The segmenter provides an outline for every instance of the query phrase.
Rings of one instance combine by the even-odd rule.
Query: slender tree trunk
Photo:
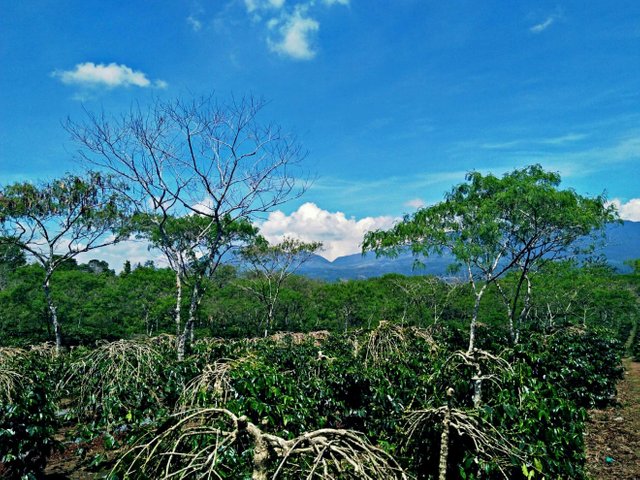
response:
[[[193,331],[197,307],[200,301],[200,295],[199,282],[195,280],[193,290],[191,297],[188,319],[183,331],[179,336],[177,356],[179,361],[184,359],[187,348],[187,343],[191,344],[191,341],[187,341],[193,339]]]
[[[473,397],[474,407],[478,408],[480,406],[482,399],[482,379],[480,366],[477,362],[477,359],[475,353],[475,337],[480,305],[481,300],[487,286],[486,283],[476,294],[472,319],[470,327],[470,336],[467,354],[472,355],[477,374],[472,378],[473,386]]]
[[[515,343],[516,345],[519,341],[520,332],[525,319],[527,316],[531,307],[531,300],[532,286],[529,277],[525,275],[525,278],[527,282],[527,290],[524,302],[524,306],[519,315],[518,320],[517,328],[515,334]]]
[[[180,273],[176,270],[176,304],[174,314],[175,321],[176,327],[176,336],[179,337],[181,333],[181,313],[182,291],[182,283]]]
[[[275,303],[271,302],[268,306],[268,309],[266,323],[265,328],[264,335],[265,339],[268,335],[269,330],[270,330],[273,323]]]
[[[152,325],[149,321],[149,310],[147,306],[145,306],[145,327],[147,335],[147,336],[151,336],[153,330],[153,326]]]
[[[51,292],[50,283],[51,272],[47,272],[47,274],[43,286],[49,312],[51,324],[53,328],[55,339],[55,350],[57,355],[59,353],[62,345],[62,338],[60,325],[58,319],[57,312],[57,308],[54,303]]]
[[[478,319],[481,300],[483,295],[486,288],[486,283],[480,290],[476,292],[474,305],[472,317],[470,327],[469,344],[468,349],[468,353],[471,353],[475,347],[475,340],[477,324]]]
[[[450,417],[451,416],[450,407],[448,403],[444,413],[442,425],[443,429],[442,428],[439,461],[439,480],[446,480],[447,474],[447,470],[449,446]]]
[[[473,378],[472,376],[473,386],[473,400],[474,408],[479,409],[482,404],[482,373],[480,365],[477,359],[474,354],[474,365],[476,369],[476,372]]]
[[[495,283],[496,287],[502,298],[506,310],[508,321],[509,331],[511,343],[515,345],[517,343],[516,338],[515,326],[513,314],[509,300],[506,294],[497,280]]]

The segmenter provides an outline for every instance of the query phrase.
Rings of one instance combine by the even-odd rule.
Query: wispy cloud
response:
[[[558,10],[554,13],[547,16],[544,20],[540,22],[535,24],[529,28],[529,31],[534,34],[539,34],[543,32],[553,25],[555,22],[561,18],[561,11]]]
[[[560,146],[577,142],[588,138],[588,134],[578,133],[569,133],[564,135],[545,138],[523,138],[499,142],[491,142],[483,143],[479,146],[484,149],[493,150],[503,150],[517,147],[528,146],[530,147],[543,145]]]
[[[287,3],[283,0],[243,0],[247,13],[254,22],[264,25],[267,29],[266,42],[270,51],[292,60],[311,60],[317,55],[317,36],[320,29],[320,24],[316,17],[317,9],[322,6],[329,7],[336,5],[349,6],[349,0],[310,0]]]
[[[550,145],[562,145],[577,142],[584,139],[588,137],[586,134],[570,133],[569,134],[557,137],[548,138],[539,140],[539,143]]]
[[[202,21],[194,15],[189,15],[186,20],[187,22],[191,27],[194,32],[199,32],[202,28]]]
[[[271,9],[279,9],[283,7],[285,3],[285,0],[244,0],[245,7],[249,13],[258,12],[256,11]]]
[[[404,204],[404,206],[409,207],[413,209],[418,209],[422,208],[426,206],[426,202],[423,199],[419,198],[415,198],[408,201]]]
[[[529,31],[536,34],[542,32],[548,28],[555,22],[555,16],[551,16],[546,19],[546,20],[531,27],[530,27]]]
[[[163,89],[168,86],[167,82],[163,80],[159,80],[151,81],[146,74],[140,71],[136,71],[129,67],[123,64],[119,65],[115,63],[105,64],[96,64],[92,62],[85,62],[76,65],[74,69],[70,70],[56,70],[52,72],[52,76],[59,79],[63,83],[69,85],[74,85],[87,88],[104,88],[111,89],[119,87],[135,87],[146,88],[153,87]]]

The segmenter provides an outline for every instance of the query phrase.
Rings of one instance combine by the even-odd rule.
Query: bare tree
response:
[[[56,307],[51,291],[51,280],[54,273],[61,265],[80,254],[116,243],[128,235],[126,231],[128,202],[120,193],[126,189],[114,183],[110,177],[91,172],[87,177],[71,175],[37,186],[29,183],[17,183],[0,189],[0,226],[3,242],[17,246],[28,254],[45,269],[43,286],[58,352],[62,344],[62,335]]]
[[[171,244],[167,229],[167,218],[197,215],[204,220],[199,237],[207,240],[201,247],[197,258],[202,278],[212,275],[220,264],[230,241],[229,231],[241,220],[250,220],[303,193],[307,183],[300,183],[296,173],[304,154],[295,139],[283,133],[277,125],[259,123],[258,116],[266,104],[262,99],[246,98],[221,107],[211,96],[191,101],[156,102],[144,112],[138,107],[118,119],[89,113],[83,123],[67,122],[67,129],[81,146],[80,155],[84,160],[121,176],[128,184],[130,198],[139,210],[153,218],[165,245]],[[185,325],[180,335],[178,356],[183,357],[190,326]],[[192,290],[191,306],[195,311],[203,295],[202,285]]]

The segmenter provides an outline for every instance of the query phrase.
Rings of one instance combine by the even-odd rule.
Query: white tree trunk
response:
[[[200,301],[200,289],[197,281],[195,281],[190,303],[188,319],[183,331],[179,335],[177,354],[178,360],[180,361],[184,359],[188,343],[190,345],[193,338],[193,330],[195,322],[195,318],[197,307]]]
[[[52,272],[48,272],[43,286],[48,308],[51,322],[53,328],[55,339],[55,350],[57,355],[59,353],[62,345],[62,341],[61,330],[57,314],[57,308],[54,303],[53,300],[50,287],[50,277]]]
[[[439,462],[439,480],[446,480],[447,474],[448,453],[449,449],[450,412],[450,407],[448,404],[445,411],[442,425],[443,427],[441,435],[441,439]]]
[[[176,271],[176,304],[175,309],[174,316],[176,327],[176,336],[179,337],[181,333],[181,313],[182,291],[182,283],[180,273]]]

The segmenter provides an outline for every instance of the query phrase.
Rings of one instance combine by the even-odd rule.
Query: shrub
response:
[[[50,358],[37,351],[26,352],[14,349],[0,349],[0,477],[5,478],[40,478],[50,453],[58,445],[54,438],[58,425],[54,400],[54,383],[52,379],[52,366]]]

